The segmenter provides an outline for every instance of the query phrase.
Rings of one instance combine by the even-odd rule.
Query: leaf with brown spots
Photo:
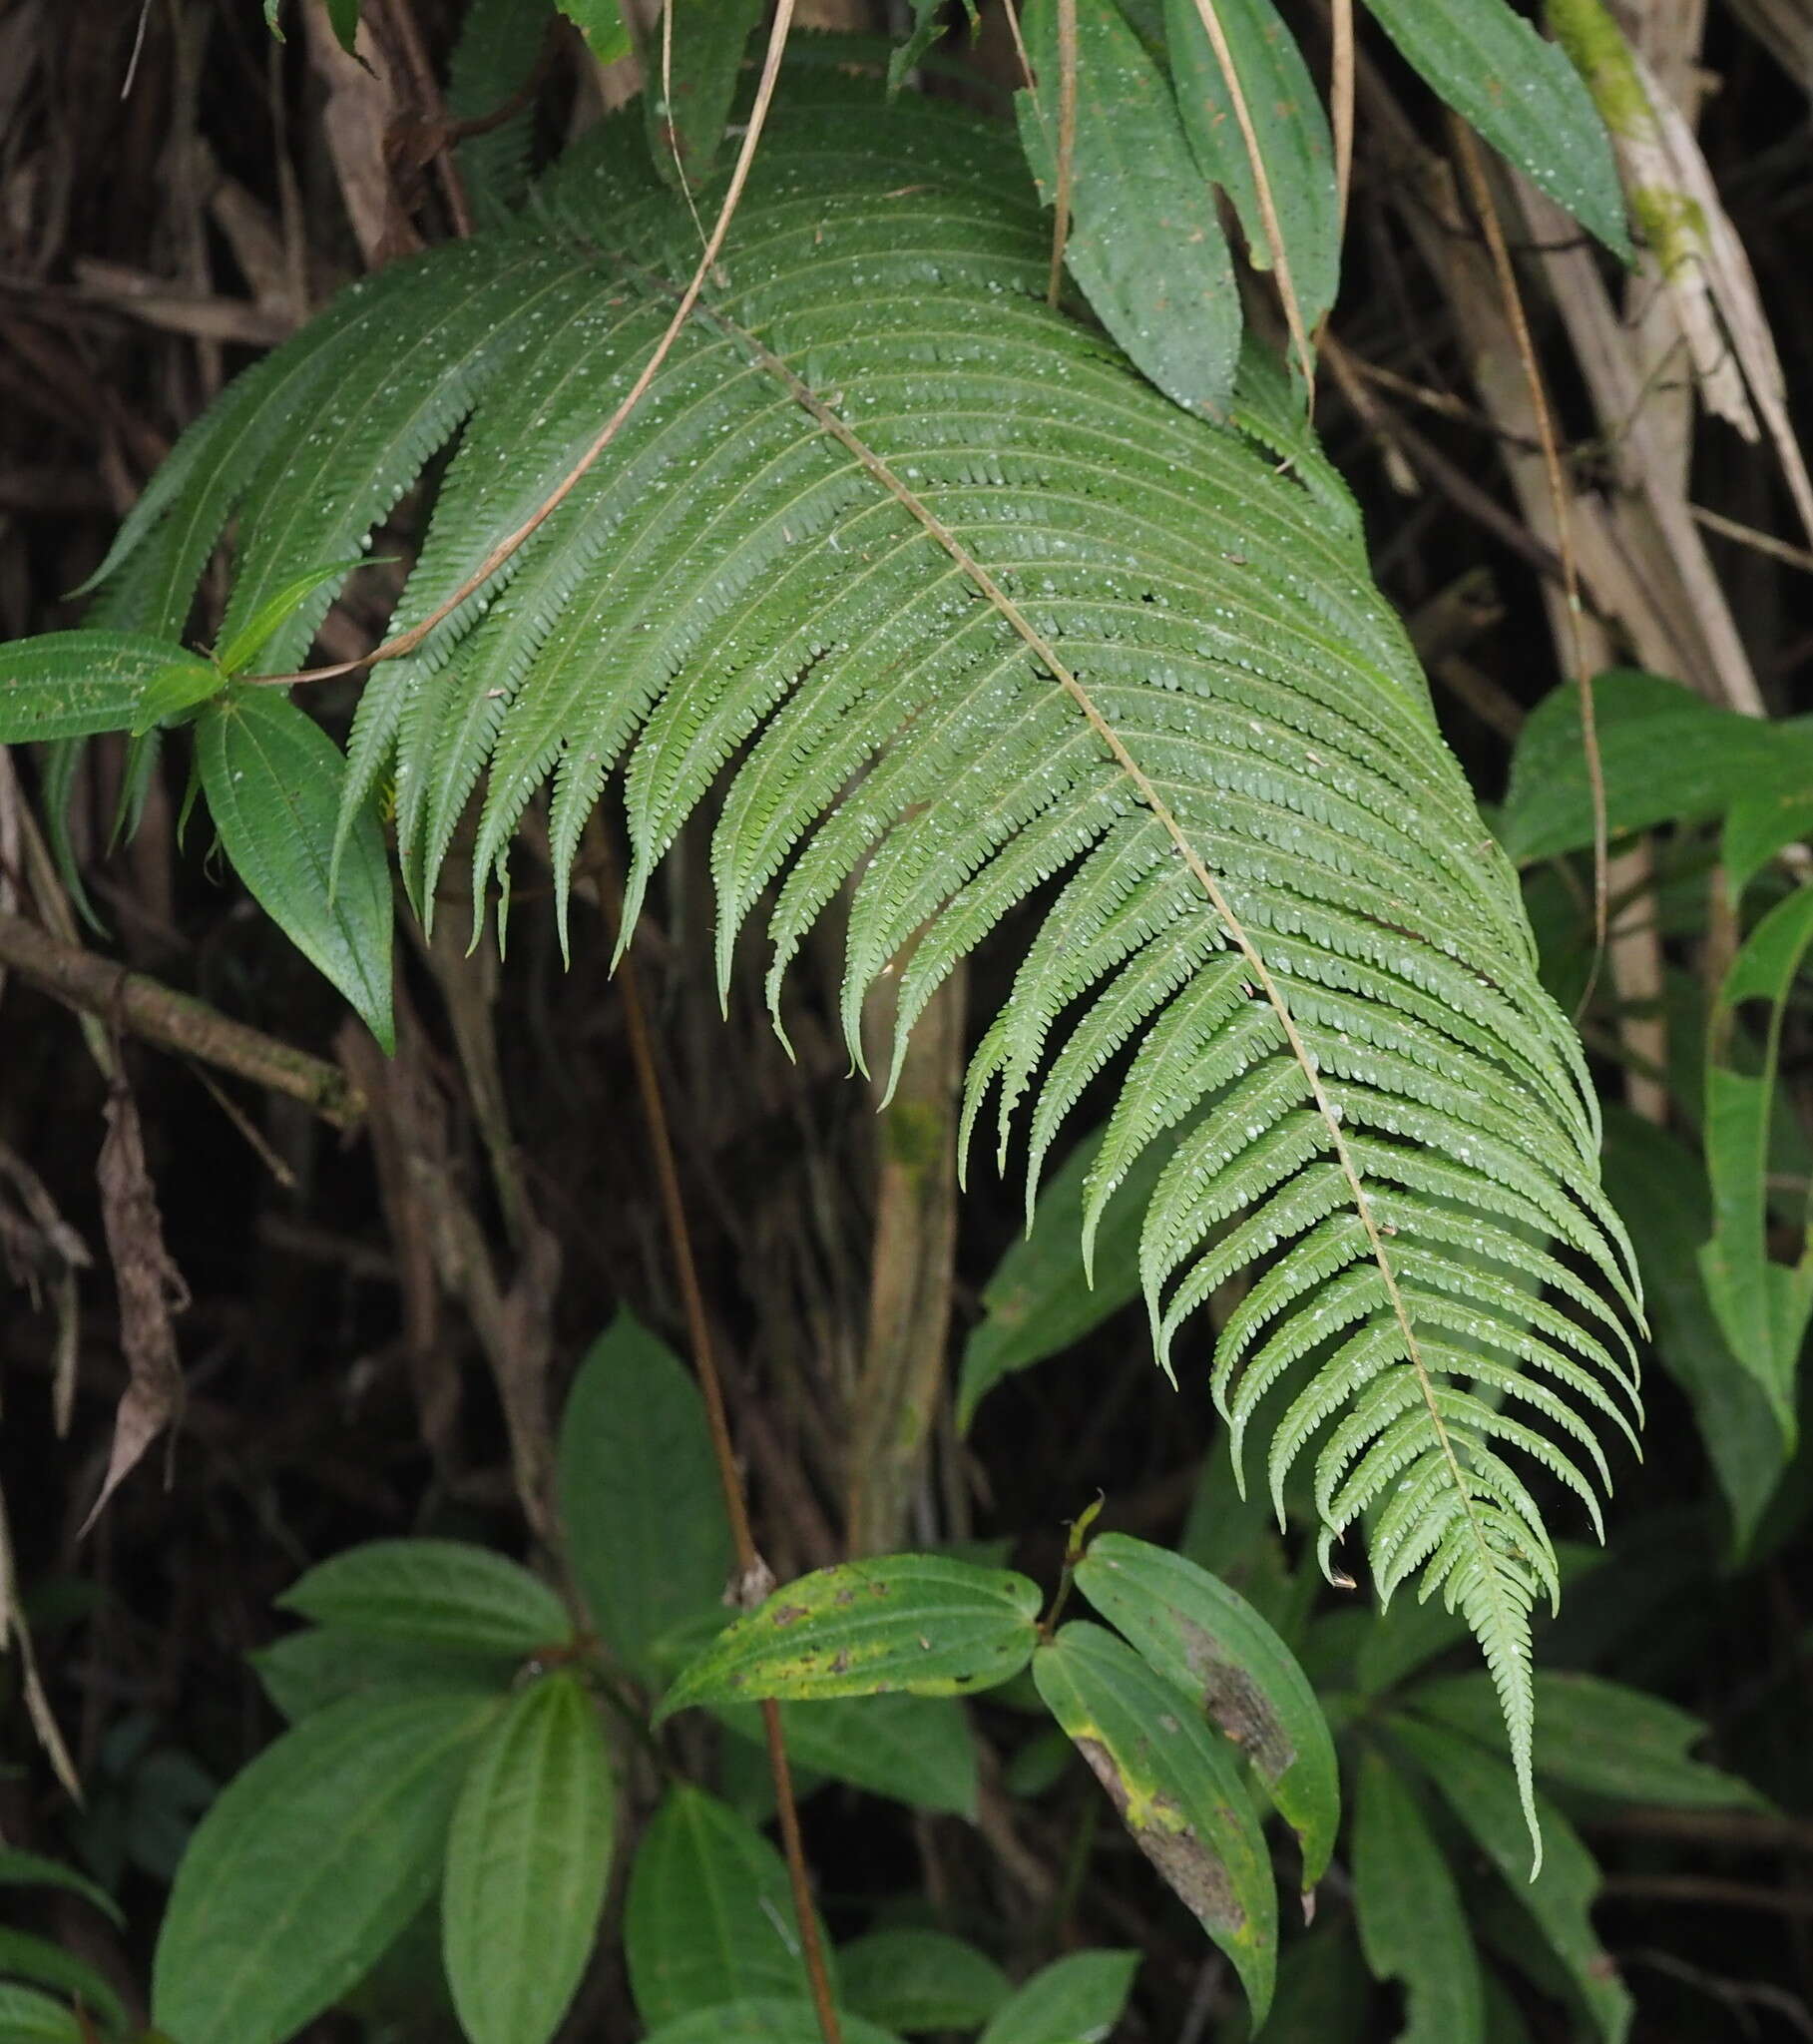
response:
[[[1238,1594],[1186,1558],[1128,1536],[1110,1533],[1098,1537],[1076,1571],[1076,1585],[1101,1614],[1124,1633],[1150,1667],[1180,1688],[1249,1759],[1274,1804],[1299,1837],[1306,1897],[1327,1869],[1340,1820],[1339,1783],[1333,1742],[1309,1681],[1276,1633]]]
[[[688,1706],[765,1699],[818,1699],[899,1692],[922,1696],[960,1695],[999,1685],[1023,1670],[1034,1648],[1041,1592],[1024,1576],[935,1555],[903,1554],[851,1563],[815,1572],[790,1583],[755,1611],[725,1629],[681,1675],[661,1706],[656,1722]]]
[[[101,1490],[81,1529],[86,1534],[120,1483],[163,1431],[180,1416],[185,1393],[172,1316],[188,1305],[189,1291],[165,1245],[157,1196],[147,1167],[136,1103],[130,1091],[123,1084],[114,1089],[106,1108],[107,1131],[96,1167],[105,1235],[115,1274],[119,1301],[121,1345],[130,1379],[117,1409],[113,1444]]]
[[[1103,1784],[1132,1836],[1232,1962],[1246,1991],[1256,2032],[1269,2009],[1276,1965],[1276,1897],[1268,1854],[1234,1760],[1217,1734],[1187,1709],[1177,1691],[1122,1641],[1102,1628],[1081,1621],[1066,1626],[1034,1655],[1033,1674],[1041,1696]]]

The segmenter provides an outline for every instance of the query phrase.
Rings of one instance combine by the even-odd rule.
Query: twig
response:
[[[1350,195],[1354,132],[1354,112],[1356,72],[1353,0],[1333,0],[1332,11],[1331,113],[1336,183],[1336,222],[1337,244],[1343,239]]]
[[[653,1157],[660,1200],[674,1258],[685,1321],[736,1558],[738,1600],[746,1607],[758,1602],[771,1579],[755,1545],[737,1466],[709,1325],[697,1273],[655,1051],[633,958],[625,953],[618,967],[628,1039]],[[767,1753],[802,1954],[823,2044],[843,2044],[814,1908],[778,1704],[769,1698],[761,1703]],[[600,895],[615,946],[621,942],[621,896],[614,870],[607,875]]]
[[[1583,606],[1569,510],[1569,499],[1548,395],[1508,248],[1478,147],[1471,129],[1455,115],[1450,117],[1455,149],[1486,243],[1524,371],[1535,416],[1553,510],[1580,701],[1582,739],[1590,796],[1592,824],[1594,946],[1590,966],[1576,1017],[1590,1004],[1607,942],[1608,832],[1603,774],[1583,625]]]
[[[1258,206],[1289,332],[1301,364],[1305,381],[1307,408],[1313,412],[1315,389],[1314,359],[1302,321],[1300,308],[1266,166],[1237,69],[1214,0],[1195,0],[1196,10],[1209,39],[1229,96],[1254,180]]]
[[[627,395],[576,463],[524,522],[494,545],[476,570],[415,626],[356,659],[288,674],[245,678],[259,686],[282,687],[343,677],[413,652],[442,623],[480,590],[559,508],[604,453],[651,386],[691,315],[710,269],[717,259],[743,192],[769,108],[796,1],[778,0],[760,80],[741,147],[712,235],[663,336]]]
[[[1071,225],[1075,151],[1079,47],[1076,0],[1058,0],[1059,96],[1059,126],[1053,243],[1047,297],[1054,309],[1059,303],[1063,265]]]
[[[359,1093],[337,1067],[222,1015],[208,1004],[117,965],[82,946],[62,941],[26,918],[0,912],[0,963],[16,970],[22,978],[77,1011],[114,1022],[149,1041],[196,1058],[301,1103],[333,1126],[349,1130],[363,1120],[366,1104]]]

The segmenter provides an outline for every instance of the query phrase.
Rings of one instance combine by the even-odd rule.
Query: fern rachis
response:
[[[1187,1312],[1236,1270],[1271,1260],[1221,1345],[1213,1386],[1239,1437],[1272,1387],[1291,1389],[1271,1481],[1321,1432],[1315,1488],[1330,1542],[1367,1512],[1382,1590],[1419,1571],[1481,1634],[1528,1789],[1530,1604],[1556,1581],[1553,1549],[1508,1446],[1593,1501],[1606,1473],[1590,1420],[1629,1429],[1628,1342],[1574,1261],[1629,1301],[1628,1251],[1596,1184],[1596,1112],[1577,1043],[1539,984],[1515,880],[1440,739],[1404,637],[1370,585],[1355,514],[1266,363],[1250,355],[1234,421],[1214,427],[1171,408],[1095,335],[1042,303],[1049,242],[1008,150],[979,123],[806,69],[783,94],[711,287],[611,444],[495,580],[369,680],[351,740],[353,802],[395,766],[402,868],[424,908],[466,805],[484,782],[473,856],[480,882],[503,868],[521,812],[546,782],[562,905],[582,826],[622,765],[637,904],[676,833],[728,770],[712,848],[721,962],[770,887],[774,999],[789,955],[839,891],[852,886],[843,1010],[854,1053],[865,993],[918,933],[898,1002],[903,1034],[946,972],[1020,902],[1056,890],[970,1074],[966,1136],[998,1078],[1002,1135],[1031,1095],[1032,1180],[1091,1075],[1132,1051],[1087,1204],[1089,1228],[1149,1143],[1176,1141],[1147,1213],[1141,1263],[1162,1355]],[[692,219],[610,133],[574,152],[521,223],[378,279],[338,364],[370,443],[359,460],[340,403],[317,423],[335,347],[301,337],[202,427],[117,555],[117,620],[147,557],[190,571],[242,493],[236,617],[286,573],[363,535],[439,443],[461,434],[395,624],[431,619],[586,449],[636,379],[697,260]],[[423,365],[460,326],[465,270],[518,282],[505,342],[459,353],[450,387],[423,387]],[[209,464],[221,417],[255,419],[269,467],[224,481]],[[336,485],[316,509],[283,470],[302,450]],[[420,319],[413,361],[384,340],[385,303]],[[1609,1329],[1604,1340],[1541,1297],[1544,1287]]]

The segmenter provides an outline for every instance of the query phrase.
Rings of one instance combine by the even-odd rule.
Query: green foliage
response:
[[[945,1933],[931,1930],[900,1929],[875,1931],[842,1947],[838,1956],[845,2005],[859,2015],[897,2031],[972,2029],[989,2021],[1014,1995],[1003,1971],[975,1947]]]
[[[373,1542],[347,1551],[310,1570],[278,1600],[281,1607],[335,1631],[399,1643],[520,1659],[571,1643],[573,1625],[559,1599],[542,1582],[506,1558],[465,1542],[417,1539]]]
[[[1226,40],[1265,171],[1274,215],[1303,326],[1312,332],[1335,300],[1340,274],[1339,225],[1332,145],[1326,116],[1303,56],[1270,0],[1215,0],[1215,11]],[[1201,175],[1227,192],[1240,222],[1250,258],[1256,267],[1270,268],[1272,255],[1254,174],[1225,78],[1200,15],[1199,0],[1163,0],[1166,46],[1184,132]]]
[[[722,1597],[731,1569],[731,1543],[699,1391],[679,1357],[628,1314],[621,1314],[590,1348],[570,1391],[561,1434],[558,1473],[559,1502],[578,1583],[602,1640],[646,1681],[664,1684],[680,1662],[664,1663],[663,1648],[696,1622],[722,1616]]]
[[[519,1691],[490,1730],[473,1761],[453,1816],[447,1851],[442,1916],[447,1974],[456,2010],[470,2044],[517,2044],[553,2036],[573,1999],[596,1936],[611,1859],[615,1790],[609,1757],[595,1704],[579,1679],[557,1672]]]
[[[459,1693],[352,1698],[307,1717],[236,1777],[206,1814],[181,1865],[160,1935],[153,1978],[153,2018],[188,2044],[280,2044],[342,1996],[384,1951],[434,1889],[466,1765],[500,1706],[493,1698]]]
[[[1813,889],[1803,887],[1777,904],[1758,923],[1723,976],[1712,1017],[1705,1080],[1704,1142],[1712,1205],[1712,1233],[1699,1255],[1706,1291],[1732,1352],[1762,1386],[1790,1449],[1797,1435],[1797,1365],[1813,1308],[1813,1234],[1806,1195],[1798,1202],[1797,1252],[1791,1265],[1773,1260],[1768,1245],[1772,1123],[1784,1012],[1813,938]],[[1739,1005],[1757,999],[1769,1004],[1761,1072],[1752,1074],[1723,1062]]]
[[[385,1049],[394,1048],[391,977],[392,912],[385,850],[375,816],[366,808],[356,815],[336,877],[331,881],[345,761],[324,732],[284,695],[242,686],[210,696],[197,722],[197,758],[202,785],[226,852],[255,900],[303,953],[351,1003]]]
[[[675,0],[644,53],[649,82],[642,97],[649,125],[652,161],[663,177],[678,185],[698,186],[708,179],[737,88],[738,72],[747,42],[764,13],[760,0]]]
[[[1367,1964],[1377,1978],[1402,1980],[1408,1996],[1408,2022],[1398,2044],[1485,2044],[1484,1981],[1454,1880],[1413,1791],[1381,1754],[1368,1751],[1359,1768],[1352,1851],[1357,1925]]]
[[[1085,1622],[1073,1622],[1037,1651],[1033,1666],[1040,1693],[1107,1790],[1132,1836],[1231,1960],[1253,2009],[1255,2023],[1261,2023],[1270,2004],[1276,1957],[1276,1900],[1270,1865],[1237,1769],[1221,1740],[1191,1711],[1178,1708],[1182,1695],[1114,1635]]]
[[[33,1988],[0,1981],[0,2044],[89,2044],[76,2015],[63,2004]]]
[[[808,1988],[793,1925],[786,1867],[771,1844],[731,1808],[689,1784],[670,1788],[638,1847],[631,1874],[624,1927],[625,1951],[635,2003],[644,2021],[656,2030],[674,2019],[751,1996],[806,2000]]]
[[[1298,1836],[1303,1852],[1303,1888],[1313,1890],[1332,1858],[1340,1810],[1336,1759],[1326,1723],[1304,1674],[1271,1627],[1235,1592],[1183,1557],[1111,1532],[1096,1539],[1076,1570],[1076,1585],[1100,1613],[1124,1633],[1149,1665],[1186,1694],[1249,1760],[1271,1800]]]
[[[1075,2044],[1075,2040],[1110,2036],[1125,2007],[1139,1957],[1133,1951],[1098,1950],[1075,1953],[1052,1963],[1029,1979],[993,2017],[983,2033],[979,2044]]]
[[[1074,136],[1065,260],[1103,323],[1150,381],[1184,408],[1214,419],[1225,416],[1232,395],[1242,320],[1230,256],[1166,79],[1112,0],[1077,0]],[[1016,96],[1021,140],[1045,205],[1058,204],[1063,127],[1058,0],[1032,0],[1025,12],[1025,35],[1039,87]]]
[[[1585,1414],[1628,1428],[1627,1338],[1550,1236],[1628,1300],[1627,1248],[1596,1183],[1597,1122],[1577,1043],[1541,987],[1510,867],[1486,840],[1397,627],[1370,587],[1352,508],[1301,428],[1275,369],[1248,348],[1228,425],[1183,417],[1082,328],[1042,305],[1047,239],[996,135],[951,110],[879,100],[835,71],[804,65],[782,92],[713,296],[605,455],[490,584],[365,686],[341,803],[338,891],[324,884],[317,801],[332,799],[324,757],[281,869],[254,833],[224,755],[267,730],[300,760],[306,721],[267,692],[231,691],[202,713],[203,770],[230,856],[310,951],[384,1023],[369,791],[394,764],[403,876],[425,914],[458,818],[487,772],[474,871],[501,870],[522,808],[552,773],[549,830],[561,916],[580,834],[612,766],[627,755],[632,923],[654,868],[729,754],[743,748],[714,836],[720,956],[777,875],[770,991],[825,906],[854,879],[842,1012],[855,1056],[864,994],[923,929],[900,983],[901,1040],[942,978],[1019,900],[1068,874],[971,1069],[967,1120],[1001,1081],[1001,1133],[1031,1091],[1032,1177],[1090,1076],[1133,1048],[1085,1197],[1086,1242],[1117,1186],[1162,1134],[1197,1116],[1159,1177],[1141,1229],[1140,1276],[1166,1362],[1185,1318],[1224,1280],[1275,1255],[1220,1340],[1211,1383],[1239,1443],[1272,1389],[1292,1393],[1270,1460],[1275,1488],[1313,1436],[1325,1549],[1366,1516],[1381,1589],[1416,1578],[1464,1613],[1486,1650],[1528,1791],[1530,1607],[1559,1586],[1552,1545],[1513,1449],[1595,1505],[1605,1467]],[[227,638],[314,564],[353,548],[427,456],[467,421],[393,624],[425,621],[569,471],[668,316],[665,284],[690,268],[697,230],[618,125],[569,155],[531,227],[504,229],[370,279],[229,391],[176,451],[122,534],[107,572],[166,621],[235,503],[241,532]],[[1168,90],[1102,0],[1088,10],[1085,93]],[[266,657],[295,659],[332,591],[324,583],[282,622]],[[1078,1019],[1055,1057],[1048,1032],[1067,1008]],[[1599,1329],[1534,1296],[1545,1283]],[[1110,212],[1133,204],[1109,161]]]
[[[1403,54],[1440,96],[1514,164],[1626,263],[1633,259],[1609,137],[1583,78],[1560,45],[1547,42],[1503,0],[1452,0],[1438,9],[1421,0],[1366,0],[1369,9]]]
[[[1022,1671],[1034,1649],[1040,1592],[1026,1577],[936,1555],[903,1554],[838,1565],[794,1580],[724,1632],[680,1676],[656,1713],[656,1722],[691,1705],[757,1698],[825,1699],[903,1692],[918,1697],[948,1697],[997,1686]]]

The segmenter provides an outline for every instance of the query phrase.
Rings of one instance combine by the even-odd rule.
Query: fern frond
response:
[[[1174,1143],[1144,1217],[1141,1265],[1159,1357],[1169,1365],[1183,1320],[1229,1278],[1261,1269],[1220,1342],[1210,1380],[1238,1443],[1272,1390],[1290,1393],[1269,1471],[1275,1486],[1313,1439],[1325,1551],[1367,1513],[1382,1592],[1417,1574],[1480,1634],[1527,1788],[1531,1715],[1529,1610],[1559,1579],[1527,1468],[1578,1492],[1595,1521],[1606,1468],[1592,1428],[1635,1416],[1632,1350],[1604,1290],[1635,1309],[1629,1248],[1596,1182],[1597,1114],[1578,1042],[1542,988],[1513,870],[1483,827],[1400,628],[1370,583],[1356,512],[1268,364],[1249,351],[1229,426],[1189,418],[1142,383],[1105,340],[1045,306],[1046,232],[1003,139],[950,108],[894,103],[812,65],[782,93],[713,288],[609,450],[486,589],[370,682],[354,729],[351,803],[394,762],[404,874],[425,909],[465,807],[476,798],[475,877],[503,871],[522,811],[547,786],[561,917],[582,827],[620,766],[633,856],[627,928],[663,853],[726,775],[712,846],[720,972],[766,896],[775,1011],[788,961],[836,897],[850,897],[841,1010],[855,1060],[865,996],[905,951],[896,1048],[944,976],[1015,907],[1047,904],[965,1091],[965,1145],[999,1086],[999,1131],[1030,1122],[1029,1191],[1086,1085],[1128,1056],[1086,1201],[1086,1234],[1150,1143]],[[519,225],[427,264],[389,289],[435,310],[434,339],[401,343],[346,312],[320,366],[293,342],[188,451],[134,541],[190,560],[220,498],[210,463],[254,432],[269,480],[251,489],[235,616],[303,553],[317,561],[383,513],[429,449],[465,423],[395,624],[428,617],[567,470],[639,369],[696,256],[691,219],[637,161],[619,126],[573,152]]]

